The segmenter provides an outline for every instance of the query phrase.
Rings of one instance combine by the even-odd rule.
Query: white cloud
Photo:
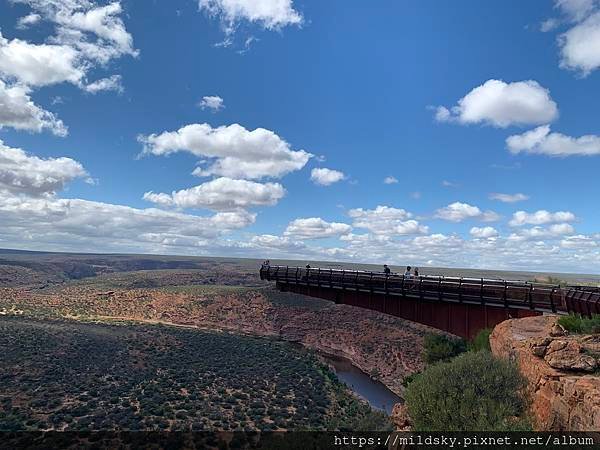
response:
[[[214,159],[207,168],[198,167],[193,174],[200,176],[218,175],[233,178],[245,178],[256,179],[266,177],[280,177],[288,173],[303,168],[312,155],[303,150],[293,151],[288,143],[271,131],[261,128],[250,131],[240,125],[236,124],[214,128],[205,123],[185,126],[176,131],[137,137],[139,141],[144,144],[144,152],[156,155],[167,155],[184,150],[199,157]]]
[[[91,1],[85,0],[12,0],[16,3],[23,3],[29,5],[35,13],[56,26],[56,35],[51,38],[56,42],[66,44],[81,51],[81,55],[104,64],[112,59],[124,55],[130,55],[135,56],[139,53],[134,49],[132,35],[128,33],[120,16],[123,12],[120,1],[114,1],[106,5],[99,6]]]
[[[9,78],[31,86],[43,86],[66,82],[85,88],[87,73],[95,67],[107,65],[111,60],[124,55],[137,56],[138,52],[134,49],[132,36],[127,32],[120,16],[123,11],[119,0],[100,7],[89,0],[13,0],[14,3],[22,3],[30,6],[33,12],[21,19],[20,24],[32,25],[45,20],[55,25],[55,34],[49,36],[44,44],[36,44],[18,39],[9,40],[0,35],[0,73]]]
[[[575,249],[588,249],[592,247],[597,247],[598,243],[592,237],[583,235],[575,235],[571,236],[568,236],[561,240],[560,246],[564,248]]]
[[[233,33],[239,22],[245,21],[257,24],[267,30],[277,30],[289,25],[300,25],[303,20],[302,15],[295,10],[293,6],[293,0],[199,0],[199,8],[207,12],[209,15],[217,17],[221,20],[224,30],[229,34]]]
[[[31,13],[27,15],[20,18],[19,19],[17,23],[17,28],[20,29],[25,29],[32,25],[36,24],[37,23],[41,20],[41,16],[39,14]]]
[[[549,18],[551,19],[544,20],[540,25],[540,31],[543,32],[547,32],[551,31],[555,29],[560,25],[560,21],[554,18]]]
[[[122,79],[121,75],[114,75],[107,78],[103,78],[91,83],[84,86],[83,89],[87,92],[94,94],[104,91],[114,91],[119,93],[123,93],[124,89],[122,85]]]
[[[422,225],[417,221],[412,219],[412,214],[403,209],[400,209],[381,205],[371,210],[366,210],[362,208],[352,209],[348,211],[348,215],[353,219],[353,226],[357,228],[364,228],[377,235],[388,235],[386,236],[400,235],[423,234],[428,232],[428,227]]]
[[[458,245],[460,246],[463,242],[461,238],[457,236],[450,236],[439,233],[434,234],[415,237],[412,242],[417,248],[428,247],[436,247],[447,248],[454,247]]]
[[[219,111],[225,107],[224,102],[222,98],[218,96],[204,96],[198,105],[202,109],[209,109],[215,112]]]
[[[459,186],[458,184],[447,180],[443,180],[441,184],[442,184],[443,187],[450,188],[455,188]]]
[[[497,200],[506,203],[514,203],[529,200],[530,196],[520,193],[513,194],[497,193],[490,193],[489,198],[493,200]]]
[[[44,86],[58,83],[67,82],[78,85],[80,84],[85,75],[85,69],[78,51],[66,45],[40,44],[34,44],[18,39],[8,40],[0,34],[0,74],[30,86]]]
[[[574,233],[574,227],[567,223],[552,224],[547,228],[536,226],[526,229],[521,229],[517,232],[510,235],[507,239],[514,241],[538,240],[550,238],[556,238],[565,235]]]
[[[65,125],[54,114],[39,107],[32,101],[29,95],[30,91],[27,87],[20,85],[8,86],[0,79],[0,129],[4,127],[9,127],[19,130],[23,130],[31,132],[40,132],[47,129],[57,136],[66,136],[68,131]]]
[[[202,217],[154,209],[137,209],[126,206],[76,199],[4,197],[0,193],[0,221],[3,225],[0,230],[0,239],[23,247],[44,248],[54,248],[60,250],[142,251],[159,252],[165,249],[183,246],[187,248],[202,247],[210,244],[205,240],[216,238],[230,231],[246,227],[254,222],[255,215],[242,210],[233,212],[219,213],[209,217]]]
[[[564,223],[576,221],[576,217],[572,212],[566,211],[550,212],[546,210],[539,210],[534,213],[528,213],[525,211],[518,211],[513,214],[513,217],[509,223],[510,226],[520,226],[528,224],[533,225],[542,225],[554,223]]]
[[[294,241],[287,237],[281,237],[273,235],[266,234],[264,235],[253,236],[251,239],[251,243],[259,246],[260,248],[275,249],[291,251],[295,251],[304,250],[307,246],[303,243],[298,241]]]
[[[550,18],[541,23],[541,32],[552,31],[567,23],[569,28],[557,37],[560,54],[560,67],[566,69],[576,71],[584,77],[600,67],[600,2],[596,0],[555,0],[555,7],[562,12],[563,18]]]
[[[284,233],[285,236],[292,236],[301,239],[315,239],[339,236],[348,234],[353,228],[349,225],[344,223],[328,222],[320,218],[312,217],[314,218],[299,218],[289,223]]]
[[[586,17],[594,8],[595,0],[555,0],[555,6],[560,9],[561,9],[563,13],[567,15],[570,20],[575,21],[579,21]]]
[[[600,67],[600,12],[596,12],[567,31],[559,36],[559,43],[561,55],[561,67],[579,71],[583,76],[587,76],[593,71]]]
[[[516,154],[522,152],[534,154],[541,154],[558,157],[563,157],[576,155],[585,156],[597,155],[600,154],[600,136],[594,135],[587,135],[576,138],[551,131],[549,126],[545,125],[526,132],[522,134],[508,137],[506,141],[507,146],[511,153]]]
[[[483,211],[478,207],[465,203],[459,202],[455,202],[445,207],[436,210],[434,218],[437,218],[453,222],[460,222],[469,219],[478,219],[487,222],[491,222],[499,219],[499,215],[492,211]]]
[[[336,183],[345,179],[346,177],[344,173],[339,171],[326,168],[314,168],[311,172],[311,179],[315,184],[323,186],[328,186],[332,184]]]
[[[385,177],[383,181],[385,185],[386,184],[396,184],[399,182],[398,179],[392,176],[387,176],[389,177]]]
[[[78,178],[87,178],[88,174],[80,163],[69,158],[42,158],[26,154],[23,150],[8,147],[0,142],[0,242],[23,248],[39,249],[43,248],[64,251],[130,251],[159,253],[183,248],[183,252],[203,253],[208,248],[237,248],[245,245],[228,242],[214,242],[225,234],[253,224],[257,215],[241,209],[220,212],[211,216],[198,216],[154,209],[138,209],[127,206],[86,200],[57,198],[57,192],[63,190],[68,182]]]
[[[233,210],[256,206],[273,206],[284,196],[286,191],[280,183],[267,183],[263,184],[245,180],[238,180],[221,177],[191,188],[170,193],[172,194],[146,192],[143,198],[162,206],[182,208],[203,208],[215,210]]]
[[[498,232],[495,228],[488,226],[484,227],[472,227],[470,230],[470,234],[475,238],[485,239],[497,237],[499,234]]]
[[[459,100],[457,105],[449,109],[440,105],[436,110],[436,120],[443,122],[457,122],[463,124],[483,123],[503,128],[513,125],[537,125],[551,122],[558,117],[558,109],[556,104],[550,96],[549,91],[533,80],[509,83],[499,80],[491,79],[469,92],[466,96]]]
[[[8,191],[14,194],[23,194],[33,196],[52,195],[59,191],[63,190],[67,183],[78,178],[87,178],[88,174],[80,163],[72,159],[64,157],[43,159],[26,153],[22,149],[8,147],[0,140],[0,192]]]

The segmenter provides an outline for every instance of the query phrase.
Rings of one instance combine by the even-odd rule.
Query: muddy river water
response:
[[[372,408],[380,410],[390,414],[395,403],[403,403],[403,399],[391,391],[382,383],[373,379],[367,374],[355,366],[347,359],[335,356],[319,353],[320,357],[325,361],[332,366],[338,378],[343,382],[359,396],[364,399],[370,404]]]

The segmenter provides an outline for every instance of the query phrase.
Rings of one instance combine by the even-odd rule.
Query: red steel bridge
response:
[[[481,329],[490,328],[507,319],[551,313],[559,314],[576,313],[588,316],[600,313],[600,288],[581,286],[562,286],[525,281],[513,281],[496,279],[435,276],[411,277],[393,274],[388,276],[380,272],[323,268],[307,268],[263,265],[260,270],[261,280],[275,281],[277,289],[330,300],[335,302],[374,310],[430,326],[466,338],[471,338]]]

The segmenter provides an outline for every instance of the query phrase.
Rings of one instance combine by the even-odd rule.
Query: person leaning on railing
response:
[[[386,264],[383,265],[384,270],[383,271],[386,277],[389,277],[391,275],[391,271],[388,265]]]

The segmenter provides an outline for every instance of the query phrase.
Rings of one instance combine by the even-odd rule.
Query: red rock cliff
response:
[[[568,335],[557,323],[557,316],[539,316],[508,320],[496,326],[490,338],[492,352],[497,356],[507,358],[517,363],[521,372],[528,381],[528,391],[532,401],[532,411],[537,429],[559,431],[600,431],[600,335],[585,336],[579,335]]]

